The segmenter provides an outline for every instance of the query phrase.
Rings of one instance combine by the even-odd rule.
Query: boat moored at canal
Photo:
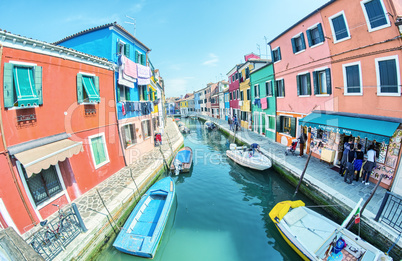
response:
[[[232,145],[231,143],[231,149],[226,151],[226,155],[231,159],[242,166],[257,170],[264,170],[269,169],[272,165],[272,164],[271,160],[256,149],[249,149],[245,147],[236,148],[238,147]]]
[[[177,175],[181,172],[189,172],[191,168],[192,164],[193,153],[191,148],[189,147],[185,147],[178,151],[178,152],[175,157],[171,164],[170,169],[170,170],[175,172],[176,176]]]
[[[359,212],[362,198],[357,205],[345,220],[341,226],[329,219],[314,211],[308,209],[302,201],[284,201],[279,203],[270,211],[269,215],[271,219],[275,224],[282,236],[295,252],[305,260],[353,260],[376,261],[390,261],[393,259],[345,228],[354,214]]]

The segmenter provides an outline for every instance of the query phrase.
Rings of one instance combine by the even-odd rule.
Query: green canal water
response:
[[[172,212],[156,254],[154,260],[173,261],[235,261],[288,260],[301,260],[297,254],[287,245],[270,219],[268,214],[275,204],[281,201],[291,199],[295,189],[285,181],[273,170],[255,171],[248,169],[236,164],[226,157],[226,151],[228,147],[227,137],[218,131],[208,131],[204,129],[201,121],[190,119],[183,120],[191,130],[191,134],[186,134],[184,144],[193,148],[193,166],[190,173],[173,177],[176,183],[177,203]],[[121,253],[111,246],[99,255],[97,260],[146,260],[141,258]],[[299,193],[295,199],[301,199],[309,206],[312,202]]]

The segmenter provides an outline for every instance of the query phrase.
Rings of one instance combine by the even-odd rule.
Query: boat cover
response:
[[[270,211],[269,215],[271,219],[272,220],[276,223],[278,223],[288,212],[290,208],[296,208],[301,206],[305,206],[305,204],[303,201],[299,200],[295,201],[284,201],[279,203]]]
[[[188,150],[182,150],[177,153],[176,160],[177,158],[180,162],[185,163],[190,163],[191,156],[191,152]]]

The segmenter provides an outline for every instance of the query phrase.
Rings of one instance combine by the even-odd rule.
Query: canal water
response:
[[[191,129],[191,134],[185,134],[184,145],[193,148],[193,166],[190,173],[173,177],[176,183],[177,203],[164,232],[154,260],[173,261],[229,261],[302,260],[285,242],[269,217],[269,212],[278,202],[291,199],[295,189],[285,181],[273,170],[255,171],[243,167],[228,159],[225,152],[228,148],[228,138],[217,130],[211,131],[204,130],[202,121],[191,119],[184,119],[185,124]],[[100,254],[97,260],[143,260],[145,259],[121,253],[111,246]],[[312,202],[299,193],[294,200],[301,199],[309,206]]]

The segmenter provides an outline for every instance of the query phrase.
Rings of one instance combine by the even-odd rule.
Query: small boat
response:
[[[206,121],[204,125],[206,129],[211,130],[215,129],[217,127],[215,123],[211,121]]]
[[[253,153],[253,150],[244,146],[242,147],[238,147],[234,144],[230,144],[230,150],[226,150],[226,155],[231,159],[242,166],[257,170],[265,170],[271,167],[272,163],[270,159],[261,153],[256,150],[255,149]]]
[[[180,132],[185,134],[190,133],[190,129],[187,127],[183,125],[179,127],[179,130]]]
[[[148,189],[131,213],[113,244],[116,249],[122,252],[138,256],[150,258],[154,257],[170,213],[174,199],[175,193],[175,184],[170,176],[160,180]]]
[[[192,164],[192,159],[193,155],[192,150],[190,147],[185,147],[178,151],[178,152],[175,157],[171,164],[170,169],[170,170],[175,172],[176,176],[177,175],[181,172],[189,172],[191,168]]]
[[[342,260],[389,261],[393,259],[384,253],[345,228],[354,215],[360,211],[361,198],[359,202],[342,224],[341,226],[329,219],[306,207],[303,201],[284,201],[279,203],[270,211],[269,216],[274,223],[285,240],[296,252],[300,256],[305,260]]]

